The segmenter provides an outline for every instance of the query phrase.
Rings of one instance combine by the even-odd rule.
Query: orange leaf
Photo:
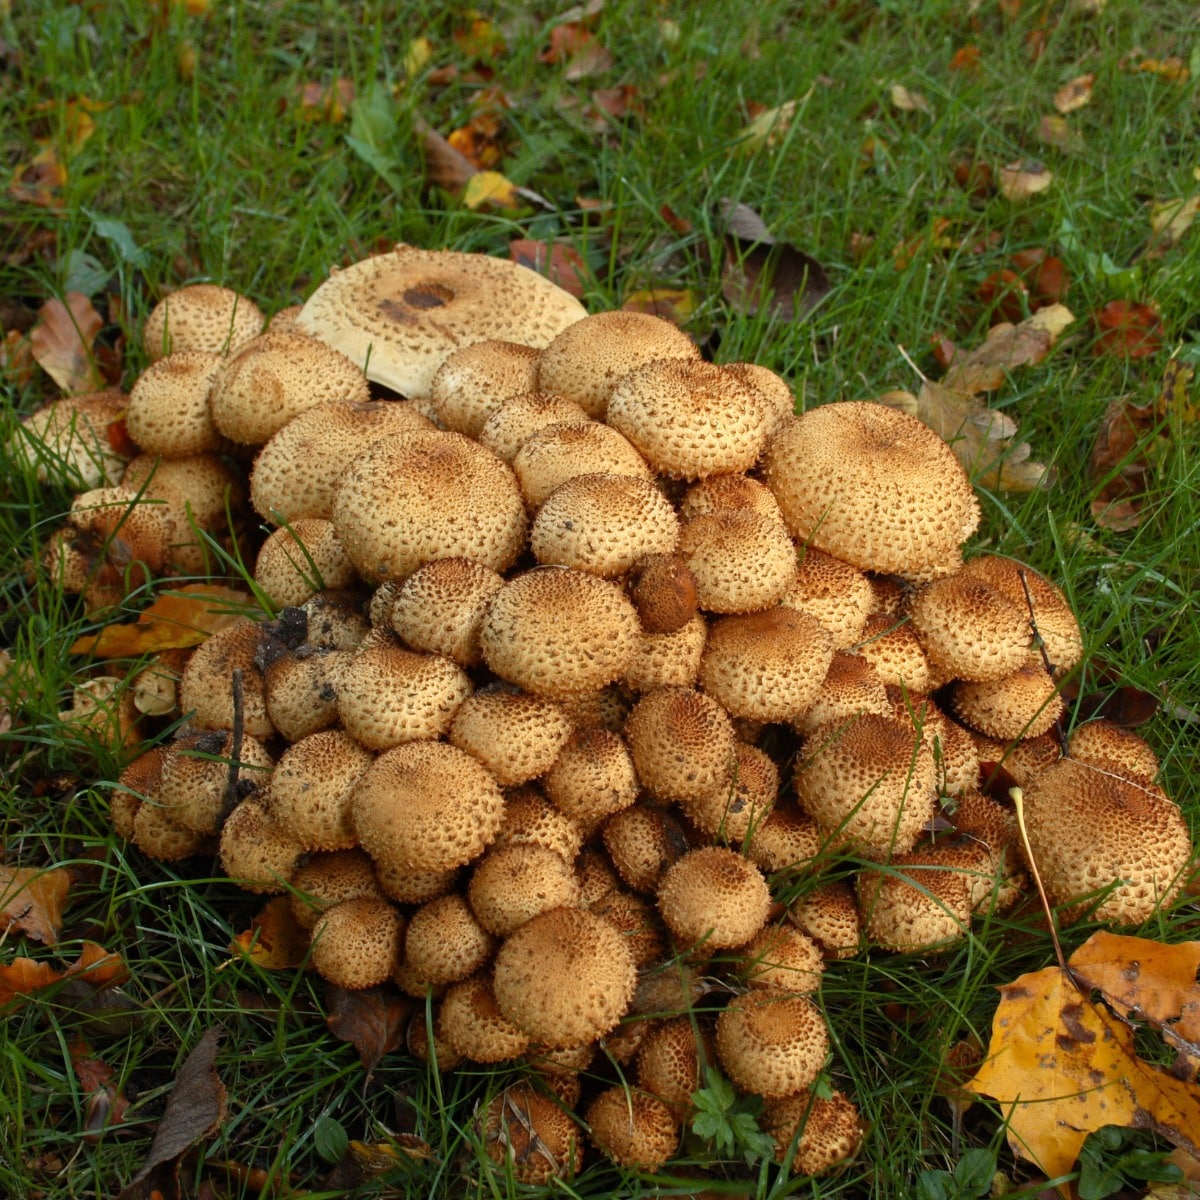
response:
[[[50,375],[65,393],[79,393],[99,390],[105,385],[92,357],[93,342],[105,322],[87,297],[78,292],[67,292],[65,304],[56,298],[49,301],[39,310],[38,320],[30,332],[32,354],[41,367]]]
[[[1090,103],[1095,76],[1092,72],[1076,77],[1059,89],[1054,96],[1054,106],[1059,113],[1065,115],[1077,110]]]
[[[1105,353],[1131,358],[1148,357],[1158,352],[1162,345],[1162,327],[1158,313],[1151,306],[1126,300],[1113,300],[1095,314],[1095,322],[1100,331],[1093,348],[1096,353]]]
[[[244,617],[253,606],[252,598],[241,590],[214,584],[190,584],[187,591],[168,592],[161,595],[130,624],[105,626],[98,634],[81,637],[69,648],[71,654],[91,654],[97,657],[132,657],[167,649],[187,648],[201,643],[212,633]]]
[[[16,931],[47,945],[55,945],[61,926],[61,915],[70,887],[70,877],[67,871],[60,869],[15,868],[0,866],[0,918],[4,923],[4,933]]]
[[[29,337],[14,329],[8,331],[0,342],[0,378],[15,388],[22,388],[32,380],[36,370]]]
[[[354,84],[350,78],[340,77],[327,88],[314,80],[297,86],[298,116],[305,121],[339,124],[345,121],[349,109],[354,99]]]
[[[24,996],[59,981],[63,974],[48,964],[25,957],[16,957],[10,964],[0,965],[0,1008],[18,997]]]
[[[14,200],[46,208],[62,208],[64,201],[61,192],[68,179],[66,168],[59,162],[55,148],[51,145],[45,145],[30,162],[18,170],[8,189]]]
[[[310,940],[309,934],[295,921],[289,897],[281,896],[270,900],[252,920],[249,928],[238,935],[230,945],[231,952],[248,958],[261,968],[268,970],[293,970],[302,965],[306,957]]]
[[[550,32],[550,47],[538,54],[538,61],[547,64],[555,64],[565,62],[577,55],[592,42],[592,33],[579,23],[568,22],[555,25]]]
[[[79,959],[67,969],[67,976],[78,976],[90,985],[97,988],[120,985],[130,979],[130,973],[123,959],[119,954],[107,950],[97,943],[84,940]]]
[[[509,259],[546,277],[578,299],[586,290],[589,272],[583,259],[573,247],[561,242],[547,242],[528,239],[515,239],[509,243]]]
[[[981,62],[981,52],[979,46],[972,44],[967,44],[957,49],[950,61],[949,66],[951,70],[972,74],[978,74]]]

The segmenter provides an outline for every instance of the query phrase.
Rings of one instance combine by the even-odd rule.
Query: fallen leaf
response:
[[[955,51],[949,63],[949,69],[967,74],[978,74],[981,66],[981,52],[980,47],[974,44],[966,44]]]
[[[471,176],[463,190],[461,198],[464,206],[473,211],[483,208],[496,209],[515,209],[520,207],[521,196],[516,186],[501,173],[492,170],[477,172]]]
[[[49,300],[39,309],[38,320],[29,334],[33,357],[66,394],[97,391],[105,385],[93,359],[92,349],[96,336],[103,327],[103,319],[87,297],[77,292],[66,292],[66,303],[56,298]]]
[[[184,590],[165,592],[143,611],[134,623],[105,626],[98,634],[81,637],[70,647],[69,653],[108,658],[135,657],[162,650],[183,648],[198,645],[212,633],[242,619],[255,608],[252,597],[244,591],[216,584],[194,584]]]
[[[949,219],[942,217],[935,217],[928,229],[896,245],[891,259],[896,270],[903,270],[927,250],[952,250],[958,246],[958,241],[946,235],[951,226]]]
[[[59,981],[63,978],[63,973],[46,962],[36,961],[27,957],[19,956],[7,964],[0,964],[0,1009],[18,997],[25,996]]]
[[[1159,315],[1153,307],[1127,300],[1115,300],[1108,303],[1093,316],[1100,333],[1093,344],[1094,353],[1105,353],[1130,358],[1148,357],[1157,353],[1162,347],[1163,332]]]
[[[580,22],[564,21],[552,27],[549,34],[549,47],[538,54],[538,61],[544,64],[563,64],[580,53],[593,42],[593,34]]]
[[[1075,111],[1090,103],[1095,77],[1094,73],[1086,73],[1073,79],[1056,91],[1053,100],[1054,106],[1059,113],[1065,115]]]
[[[619,86],[594,90],[591,94],[592,106],[597,112],[618,121],[633,112],[641,112],[641,107],[637,100],[637,90],[633,84],[624,84]]]
[[[57,868],[39,869],[0,866],[0,921],[3,925],[0,935],[16,932],[48,945],[56,945],[61,927],[62,911],[70,889],[70,877],[67,871]]]
[[[238,935],[230,945],[231,952],[245,957],[264,970],[295,970],[305,962],[311,939],[309,933],[298,924],[293,914],[291,899],[286,896],[273,897],[252,920],[249,928]]]
[[[36,362],[32,353],[32,347],[28,336],[15,329],[9,329],[0,342],[0,379],[15,389],[23,388],[32,380],[36,372]]]
[[[1160,248],[1168,248],[1177,244],[1191,226],[1200,208],[1200,192],[1186,198],[1156,202],[1151,206],[1150,217],[1151,231]]]
[[[373,1180],[411,1159],[433,1159],[433,1148],[421,1138],[410,1134],[399,1134],[390,1142],[366,1143],[356,1140],[351,1140],[342,1159],[320,1183],[321,1191],[347,1195],[356,1194]]]
[[[426,181],[432,186],[454,191],[462,190],[477,172],[477,168],[460,152],[454,149],[447,140],[418,116],[413,117],[413,127],[420,143],[424,160]]]
[[[930,117],[934,116],[933,110],[927,98],[922,93],[899,84],[892,84],[889,90],[889,97],[893,106],[902,111],[918,111]]]
[[[121,985],[129,980],[130,974],[127,965],[121,956],[92,941],[83,941],[79,958],[67,968],[66,976],[77,977],[97,989]]]
[[[1167,362],[1155,407],[1156,413],[1163,420],[1176,420],[1188,423],[1200,420],[1200,401],[1194,402],[1190,397],[1190,390],[1195,373],[1192,367],[1173,357]]]
[[[956,185],[971,197],[980,200],[986,199],[993,191],[993,176],[991,168],[987,163],[973,158],[961,158],[953,163],[953,174]]]
[[[557,241],[548,242],[529,239],[515,239],[509,242],[509,259],[546,277],[576,298],[582,297],[588,285],[589,271],[581,255],[568,243]]]
[[[1045,115],[1038,121],[1037,138],[1044,143],[1068,153],[1080,153],[1084,147],[1083,135],[1060,115]]]
[[[86,994],[90,996],[102,992],[111,985],[114,989],[128,978],[128,970],[120,956],[109,952],[95,943],[85,941],[78,959],[64,969],[60,969],[47,962],[20,956],[15,958],[8,964],[0,965],[0,1007],[15,999],[32,993],[50,985],[72,979],[87,985]]]
[[[1190,70],[1181,57],[1173,55],[1163,59],[1145,58],[1138,61],[1130,67],[1134,72],[1153,74],[1174,83],[1182,83],[1187,82],[1190,76]]]
[[[612,53],[598,42],[593,41],[571,57],[563,72],[563,79],[572,82],[611,71],[614,65],[614,59]]]
[[[28,163],[18,169],[7,190],[14,200],[45,208],[61,208],[65,202],[61,193],[68,180],[67,170],[58,159],[56,150],[53,145],[44,145]]]
[[[329,991],[329,1011],[325,1023],[338,1039],[353,1044],[364,1069],[369,1075],[384,1055],[404,1044],[406,1025],[414,1010],[413,1002],[395,993],[376,988],[352,991],[332,986]]]
[[[455,30],[452,37],[456,47],[464,57],[474,62],[484,64],[504,53],[506,49],[505,37],[494,24],[486,18],[475,17],[466,28]]]
[[[785,137],[795,116],[801,101],[793,99],[773,108],[766,109],[754,117],[735,138],[732,150],[739,154],[751,154],[763,149],[774,149]]]
[[[997,187],[1003,196],[1013,202],[1022,201],[1045,190],[1053,182],[1053,174],[1039,160],[1020,160],[999,169],[997,173]]]
[[[87,1098],[83,1127],[85,1140],[94,1144],[105,1130],[122,1122],[130,1104],[128,1099],[113,1082],[116,1073],[109,1065],[94,1056],[86,1042],[76,1041],[69,1046],[70,1061],[81,1090]]]
[[[979,299],[991,309],[993,321],[1018,322],[1024,317],[1029,306],[1028,287],[1016,272],[1010,269],[1002,269],[991,274],[984,279],[978,290]]]
[[[1063,303],[1070,286],[1071,278],[1062,259],[1048,254],[1042,249],[1015,251],[1010,260],[1025,282],[1031,294],[1031,305],[1036,309]]]
[[[420,36],[410,40],[406,49],[403,62],[405,76],[410,79],[417,75],[431,61],[433,54],[433,43],[428,37]]]
[[[633,291],[626,295],[621,306],[621,310],[645,313],[663,318],[679,326],[685,325],[691,318],[698,304],[698,299],[690,289],[660,288],[651,287]]]
[[[956,358],[942,383],[949,389],[972,395],[1000,388],[1012,368],[1040,363],[1065,329],[1075,318],[1063,305],[1054,305],[1043,309],[1016,325],[1004,323],[992,327],[983,343],[973,351]]]
[[[328,88],[313,80],[297,86],[297,113],[302,120],[337,125],[345,121],[354,98],[354,85],[351,79],[339,76]]]

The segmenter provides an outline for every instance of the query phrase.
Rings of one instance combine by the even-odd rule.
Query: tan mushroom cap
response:
[[[898,685],[912,693],[925,694],[935,685],[934,676],[920,640],[910,622],[898,616],[875,612],[868,617],[854,651],[870,662],[885,685]]]
[[[475,865],[467,891],[468,900],[477,920],[486,931],[499,937],[507,937],[538,914],[552,908],[575,905],[579,898],[579,885],[571,865],[558,853],[535,843],[491,847]]]
[[[791,584],[796,572],[796,552],[784,526],[772,518],[744,509],[726,509],[695,517],[681,528],[678,553],[695,577],[699,607],[715,613],[745,613],[770,607],[778,602]]]
[[[777,373],[758,364],[743,362],[724,363],[724,369],[757,392],[764,401],[773,418],[770,435],[774,434],[795,412],[795,397],[789,384]]]
[[[265,788],[275,762],[262,740],[244,733],[238,747],[236,764],[232,761],[233,735],[223,730],[181,737],[169,746],[163,761],[155,799],[175,822],[198,833],[213,834],[218,832],[230,803],[231,789],[235,800]]]
[[[588,418],[583,409],[575,402],[554,394],[532,391],[513,394],[485,422],[478,434],[479,442],[506,462],[511,463],[524,442],[540,430],[556,424],[586,422]]]
[[[350,819],[350,803],[355,785],[374,760],[374,756],[342,730],[326,730],[311,734],[288,747],[279,758],[265,791],[264,800],[270,816],[293,835],[307,851],[346,849],[356,845],[357,838]]]
[[[802,807],[816,820],[827,836],[841,844],[854,845],[861,853],[874,857],[910,851],[936,809],[936,768],[931,750],[906,723],[884,716],[865,714],[852,721],[820,726],[804,740],[804,763],[796,775],[797,796]]]
[[[117,449],[116,425],[125,412],[128,397],[116,388],[60,398],[45,405],[22,419],[19,427],[8,440],[5,451],[19,464],[33,469],[39,482],[52,481],[86,489],[114,485],[120,478],[128,456]]]
[[[232,680],[234,670],[241,670],[242,686],[241,717],[245,731],[257,737],[268,737],[275,731],[267,713],[262,675],[254,663],[261,639],[261,629],[256,623],[245,621],[216,631],[196,648],[184,669],[179,684],[180,709],[198,729],[232,729],[234,722],[235,704]]]
[[[412,913],[405,934],[404,961],[411,970],[434,985],[458,982],[484,969],[492,956],[497,942],[479,923],[465,897],[456,892],[426,902]]]
[[[1147,742],[1132,730],[1101,717],[1077,726],[1071,734],[1068,746],[1069,757],[1085,762],[1107,761],[1116,764],[1126,771],[1152,781],[1156,778],[1159,768],[1157,756]]]
[[[455,867],[442,870],[415,870],[397,861],[373,860],[380,887],[385,894],[398,903],[407,905],[422,904],[452,892],[459,880],[459,871]]]
[[[360,897],[343,901],[326,910],[312,929],[311,965],[328,981],[344,988],[356,990],[381,984],[390,977],[400,956],[406,919],[387,899],[376,897]]]
[[[702,479],[690,485],[679,501],[679,514],[684,521],[689,521],[696,517],[727,509],[749,510],[782,523],[782,514],[772,493],[761,481],[742,474],[715,474]]]
[[[801,715],[817,696],[832,661],[833,647],[829,633],[810,614],[781,606],[760,611],[717,618],[710,627],[700,667],[700,683],[706,693],[714,697],[731,716],[767,722],[785,721]]]
[[[868,940],[888,950],[903,952],[925,950],[961,939],[969,928],[972,912],[972,881],[966,873],[929,854],[929,847],[921,847],[911,853],[894,855],[887,869],[864,869],[858,873],[856,882],[859,906]],[[975,864],[976,871],[987,871],[991,859],[985,847],[977,846],[983,858]]]
[[[520,489],[510,468],[476,442],[457,434],[422,431],[388,437],[369,445],[343,475],[334,501],[333,520],[346,551],[362,577],[373,584],[389,577],[406,577],[425,563],[442,558],[464,557],[501,572],[513,563],[525,542],[526,520]]]
[[[814,617],[829,631],[836,649],[846,649],[859,641],[869,616],[873,610],[875,597],[869,580],[859,569],[810,546],[800,549],[796,575],[780,600],[781,605],[807,612]]]
[[[289,908],[300,928],[311,930],[323,912],[344,900],[367,897],[380,898],[382,894],[370,858],[358,848],[312,853],[294,872],[289,882]]]
[[[666,870],[658,889],[658,907],[664,921],[674,936],[683,946],[699,948],[705,952],[743,945],[757,934],[766,920],[771,901],[770,893],[762,873],[756,866],[734,850],[713,846],[689,851]]]
[[[704,1068],[714,1063],[714,1050],[708,1030],[699,1024],[693,1015],[687,1014],[667,1019],[657,1024],[646,1034],[637,1051],[636,1076],[640,1088],[657,1096],[673,1108],[677,1118],[683,1119],[692,1109],[692,1095],[705,1085]]]
[[[545,499],[531,525],[530,549],[540,563],[568,566],[609,579],[626,573],[639,560],[648,555],[673,553],[679,539],[679,522],[671,503],[651,481],[632,477],[600,473],[575,476],[559,486]]]
[[[152,361],[180,351],[201,351],[227,355],[234,354],[263,330],[265,316],[254,302],[231,289],[212,284],[195,284],[183,287],[165,297],[151,310],[142,327],[142,345]]]
[[[332,523],[320,518],[299,518],[289,525],[275,530],[261,546],[255,567],[255,581],[271,601],[280,607],[301,605],[318,591],[328,588],[346,588],[356,582],[356,574]]]
[[[870,712],[882,715],[892,715],[886,687],[873,665],[861,656],[839,650],[834,653],[825,677],[812,702],[806,710],[790,722],[794,730],[801,734],[809,734],[819,725],[849,720],[861,713]]]
[[[607,415],[608,424],[623,433],[661,475],[693,480],[715,474],[743,472],[755,466],[774,424],[774,415],[760,393],[723,368],[697,359],[653,361],[626,374],[612,390]]]
[[[649,898],[617,888],[589,906],[590,911],[601,917],[617,930],[629,952],[637,969],[642,971],[662,962],[669,952],[664,927],[654,906]]]
[[[684,801],[704,796],[728,783],[735,763],[735,734],[729,715],[717,701],[697,691],[681,688],[664,688],[646,693],[638,702],[627,719],[625,733],[639,778],[643,786],[664,801]]]
[[[133,822],[139,808],[146,801],[155,802],[168,746],[160,744],[142,752],[122,769],[110,798],[110,816],[117,836],[130,840],[133,836]]]
[[[538,1094],[528,1083],[517,1083],[505,1088],[492,1099],[485,1110],[483,1125],[484,1146],[488,1157],[504,1171],[511,1171],[514,1179],[520,1184],[545,1185],[560,1177],[569,1177],[580,1170],[584,1155],[584,1146],[578,1125],[558,1099]]]
[[[320,402],[293,417],[265,443],[255,459],[250,478],[250,501],[258,515],[274,523],[294,522],[305,517],[331,518],[338,483],[345,471],[370,444],[395,434],[421,430],[433,432],[435,427],[410,404],[398,401],[369,401],[337,398]]]
[[[634,803],[638,793],[638,778],[628,746],[619,735],[604,729],[594,727],[576,731],[563,747],[553,765],[541,781],[546,794],[558,810],[568,817],[588,836],[595,831],[606,818]]]
[[[593,1143],[613,1162],[619,1166],[649,1171],[660,1169],[679,1150],[680,1128],[675,1111],[663,1100],[648,1092],[615,1085],[599,1093],[589,1104],[586,1113]]]
[[[348,733],[368,749],[383,750],[404,743],[436,738],[446,733],[460,704],[471,694],[470,680],[462,669],[441,655],[422,654],[382,640],[362,649],[343,668],[337,692],[337,712]]]
[[[170,818],[168,811],[153,803],[141,803],[132,817],[131,839],[141,852],[159,861],[170,862],[179,861],[198,854],[211,854],[214,840],[211,836],[186,829]]]
[[[779,769],[764,751],[740,741],[735,744],[735,762],[731,781],[700,797],[681,802],[681,806],[690,821],[707,836],[717,841],[739,845],[760,828],[774,809],[780,785]]]
[[[528,571],[509,580],[491,602],[481,628],[480,643],[486,663],[499,677],[533,694],[556,698],[592,691],[620,678],[633,660],[641,638],[636,610],[616,584],[574,569],[549,567]]]
[[[969,480],[950,448],[926,424],[897,410],[869,402],[836,402],[812,409],[785,424],[766,452],[767,480],[795,537],[864,570],[897,574],[914,581],[951,573],[961,563],[960,546],[976,530],[981,514]]]
[[[614,867],[624,883],[636,892],[653,894],[665,869],[678,859],[688,848],[685,836],[677,821],[665,811],[646,804],[636,804],[619,811],[607,819],[603,828],[603,842]]]
[[[356,649],[363,644],[371,631],[369,622],[362,610],[361,594],[352,590],[325,589],[315,594],[300,607],[304,614],[307,632],[306,645],[334,649]]]
[[[229,509],[236,516],[244,503],[244,483],[238,473],[215,454],[197,454],[175,459],[148,455],[138,456],[128,463],[122,479],[123,486],[140,490],[145,498],[164,501],[172,527],[173,542],[184,542],[194,537],[193,525],[212,532],[223,528]],[[172,546],[170,558],[178,561],[178,546]]]
[[[456,712],[448,732],[450,742],[471,754],[486,766],[502,787],[512,787],[535,779],[549,770],[572,732],[572,724],[560,706],[547,699],[499,689],[477,691],[461,703]]]
[[[664,687],[694,687],[698,679],[701,660],[708,634],[708,626],[701,613],[694,613],[688,621],[674,632],[652,633],[643,632],[636,655],[626,671],[622,681],[625,687],[634,692],[645,692]]]
[[[145,453],[176,457],[221,450],[226,444],[213,423],[209,403],[209,393],[223,358],[215,352],[193,350],[174,353],[151,364],[139,377],[130,391],[126,415],[128,434]]]
[[[641,455],[619,431],[595,421],[566,421],[542,427],[524,441],[512,459],[512,467],[518,479],[528,510],[533,512],[559,487],[579,475],[601,473],[650,480],[651,472]]]
[[[1020,610],[1028,621],[1030,600],[1033,606],[1033,617],[1056,672],[1065,672],[1078,663],[1083,652],[1082,637],[1078,622],[1061,590],[1037,571],[1015,560],[993,555],[984,555],[966,562],[962,571],[967,577],[980,580],[1006,595]]]
[[[289,831],[270,818],[260,800],[252,798],[241,802],[229,816],[221,830],[219,853],[221,865],[225,872],[240,888],[256,893],[282,893],[293,875],[303,852],[299,843]]]
[[[554,851],[573,864],[583,843],[583,832],[579,825],[554,805],[534,787],[521,787],[506,793],[503,821],[493,846],[535,844]]]
[[[790,906],[787,914],[790,921],[820,944],[827,958],[842,959],[854,956],[859,950],[861,922],[853,891],[845,881],[834,881],[815,888]]]
[[[447,558],[436,560],[418,568],[396,590],[386,618],[391,628],[413,649],[443,655],[463,667],[476,666],[483,660],[479,636],[489,604],[505,583],[502,576],[492,568],[466,558]]]
[[[491,339],[458,348],[445,359],[431,380],[430,399],[442,427],[477,439],[486,421],[512,395],[535,391],[540,353],[536,348],[510,341]]]
[[[497,1002],[492,983],[485,974],[479,974],[450,985],[439,1003],[435,1029],[438,1035],[463,1057],[477,1063],[498,1063],[517,1057],[525,1052],[530,1040],[527,1034],[502,1012]]]
[[[501,1011],[535,1040],[552,1049],[583,1045],[612,1030],[627,1010],[635,992],[636,976],[633,958],[620,933],[602,917],[583,909],[563,907],[543,912],[512,933],[497,952],[494,969],[494,992]]]
[[[813,938],[796,928],[785,926],[767,926],[739,952],[741,975],[751,988],[770,987],[802,995],[814,994],[819,988],[825,965],[821,948]]]
[[[485,340],[517,341],[539,349],[587,313],[580,302],[539,274],[512,262],[479,254],[425,250],[399,244],[394,250],[333,271],[306,302],[297,320],[299,327],[331,344],[365,370],[368,378],[406,396],[427,396],[436,372],[450,354],[466,345]]]
[[[812,1084],[824,1065],[829,1045],[828,1031],[819,1009],[807,998],[774,988],[756,988],[733,998],[718,1017],[716,1031],[717,1054],[722,1066],[735,1085],[744,1090],[769,1098],[791,1095]]]
[[[1178,807],[1155,785],[1112,764],[1083,763],[1063,758],[1036,777],[1024,790],[1025,818],[1031,851],[1052,903],[1069,906],[1072,919],[1085,907],[1078,901],[1112,887],[1092,913],[1096,920],[1132,924],[1144,922],[1176,896],[1185,880],[1192,849],[1188,827]]]
[[[678,553],[650,555],[635,564],[629,579],[629,594],[637,609],[643,633],[650,635],[676,633],[695,618],[699,606],[694,575]]]
[[[1063,712],[1063,701],[1056,688],[1054,680],[1046,671],[1040,654],[1033,652],[1018,670],[1000,679],[982,682],[957,682],[953,688],[950,704],[958,718],[971,727],[991,737],[1002,739],[1035,738],[1047,732]]]
[[[345,399],[365,402],[370,398],[368,385],[360,370],[351,361],[323,342],[300,333],[262,333],[224,362],[213,382],[209,398],[213,423],[221,434],[244,445],[263,445],[296,415],[326,400]]]
[[[632,706],[632,700],[620,684],[616,683],[603,687],[558,698],[561,704],[577,730],[597,728],[619,733],[622,729]]]
[[[768,1100],[764,1105],[762,1127],[775,1139],[776,1161],[790,1168],[795,1175],[817,1176],[825,1173],[854,1156],[867,1132],[854,1102],[837,1090],[827,1099],[815,1096],[807,1089],[794,1095]],[[793,1142],[797,1144],[788,1164],[788,1158]]]
[[[502,820],[503,795],[488,770],[464,752],[445,743],[417,742],[393,748],[380,755],[359,780],[351,801],[352,821],[362,846],[376,863],[387,891],[386,871],[444,872],[460,866],[479,856],[494,838]]]

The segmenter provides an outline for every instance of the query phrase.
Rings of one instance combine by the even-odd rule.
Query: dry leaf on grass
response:
[[[48,945],[56,944],[61,929],[62,913],[70,888],[70,874],[61,868],[40,869],[0,866],[0,920],[3,924],[2,934],[18,933]]]
[[[305,963],[311,939],[309,933],[298,924],[293,914],[291,900],[286,896],[273,897],[252,920],[249,928],[238,935],[230,945],[231,953],[245,957],[264,970],[295,970]]]
[[[1054,106],[1059,113],[1065,115],[1075,111],[1090,103],[1096,76],[1092,72],[1075,77],[1056,92],[1053,100]]]
[[[342,1041],[350,1042],[355,1048],[365,1071],[370,1074],[381,1058],[404,1043],[406,1025],[414,1010],[413,1001],[379,988],[350,991],[333,985],[329,990],[327,1025],[333,1034]]]
[[[129,972],[122,958],[93,942],[84,942],[78,959],[64,969],[60,969],[47,962],[19,956],[7,964],[0,965],[0,1008],[17,997],[24,996],[64,980],[75,980],[88,986],[83,991],[88,995],[93,995],[110,986],[115,987],[129,979]]]
[[[645,313],[663,318],[679,326],[685,325],[692,317],[699,302],[696,294],[689,289],[662,287],[651,287],[636,290],[627,294],[621,305],[622,310]]]
[[[789,100],[776,107],[763,110],[753,117],[736,137],[732,149],[736,154],[751,154],[763,149],[773,149],[784,139],[801,103],[808,98],[808,93],[799,100]]]
[[[1020,160],[1000,168],[997,173],[997,188],[1009,201],[1018,202],[1024,200],[1047,189],[1053,181],[1053,174],[1039,160]]]
[[[1154,249],[1161,251],[1176,245],[1192,225],[1200,208],[1200,192],[1186,198],[1155,202],[1151,207],[1150,214],[1151,231],[1155,242]]]
[[[918,111],[932,118],[934,114],[930,103],[923,93],[908,88],[899,84],[893,84],[889,90],[889,97],[893,106],[902,111]]]
[[[61,208],[64,202],[62,191],[67,181],[67,170],[58,159],[56,149],[51,145],[46,145],[26,164],[18,169],[8,189],[10,195],[15,201],[46,208]]]
[[[39,311],[38,321],[29,333],[33,357],[66,394],[97,391],[104,387],[104,381],[95,363],[92,352],[96,336],[103,327],[103,319],[93,306],[89,298],[77,292],[67,292],[65,303],[55,297],[43,305]]]
[[[1041,117],[1037,129],[1037,140],[1067,153],[1080,153],[1084,148],[1084,140],[1082,134],[1076,129],[1061,115],[1050,114]]]
[[[1163,331],[1160,317],[1156,309],[1149,305],[1121,299],[1110,302],[1093,315],[1099,333],[1093,345],[1094,352],[1130,358],[1151,357],[1162,348]]]
[[[582,297],[587,287],[590,274],[582,256],[572,245],[559,241],[541,241],[530,239],[515,239],[509,242],[509,259],[542,275],[576,298]]]

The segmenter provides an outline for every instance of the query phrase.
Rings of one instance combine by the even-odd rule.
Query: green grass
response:
[[[599,311],[650,283],[691,288],[698,302],[691,330],[717,361],[754,360],[783,373],[806,405],[918,385],[901,349],[934,378],[933,333],[973,346],[988,328],[977,287],[1018,249],[1042,247],[1065,258],[1076,325],[1045,363],[1022,369],[995,398],[1058,476],[1052,489],[1025,495],[981,494],[985,522],[975,543],[1023,558],[1061,583],[1079,614],[1090,654],[1080,691],[1111,690],[1113,677],[1164,699],[1144,733],[1161,755],[1163,785],[1200,829],[1195,773],[1200,653],[1200,424],[1165,420],[1140,528],[1118,535],[1095,526],[1087,458],[1106,404],[1116,396],[1152,401],[1171,349],[1200,361],[1194,299],[1200,271],[1200,232],[1116,282],[1095,264],[1134,262],[1149,237],[1148,203],[1196,190],[1197,87],[1121,68],[1126,54],[1189,56],[1200,43],[1196,6],[1171,0],[1110,4],[1100,16],[1058,18],[1063,7],[1026,3],[1016,18],[954,2],[798,5],[763,0],[746,19],[727,4],[648,5],[610,0],[595,26],[615,65],[600,77],[572,82],[540,59],[548,11],[510,2],[487,12],[506,32],[490,83],[470,77],[471,55],[453,40],[467,20],[454,5],[221,2],[202,18],[139,0],[83,5],[13,1],[0,13],[0,333],[27,327],[37,306],[93,271],[92,297],[115,302],[101,343],[122,350],[125,387],[145,364],[136,331],[163,292],[200,278],[236,286],[270,312],[302,300],[333,266],[396,240],[504,254],[510,237],[569,237],[594,273],[584,302]],[[59,1197],[112,1196],[143,1162],[169,1086],[185,1054],[211,1026],[226,1030],[217,1065],[229,1091],[228,1118],[202,1155],[256,1167],[318,1195],[330,1171],[314,1132],[325,1117],[366,1143],[411,1131],[434,1146],[434,1158],[404,1161],[385,1178],[396,1194],[501,1197],[520,1189],[480,1163],[472,1112],[508,1076],[479,1068],[439,1078],[401,1052],[387,1055],[366,1079],[353,1049],[326,1032],[324,989],[312,974],[264,972],[230,959],[228,945],[261,905],[193,860],[179,870],[149,861],[111,835],[106,796],[122,757],[57,718],[71,687],[95,669],[65,649],[95,624],[34,565],[72,496],[5,460],[0,488],[0,641],[25,668],[12,730],[0,738],[4,862],[76,868],[61,957],[69,962],[86,936],[125,954],[130,1012],[84,1013],[69,993],[50,988],[0,1020],[0,1195]],[[947,1048],[972,1035],[986,1041],[999,983],[1052,961],[1036,908],[992,921],[943,957],[870,954],[829,966],[821,998],[836,1041],[830,1078],[856,1098],[871,1129],[862,1154],[844,1173],[818,1183],[724,1166],[708,1186],[723,1194],[898,1197],[927,1169],[950,1169],[969,1147],[991,1147],[1016,1180],[993,1107],[978,1103],[958,1126],[932,1085]],[[734,312],[721,295],[721,199],[753,205],[775,233],[823,262],[834,289],[807,320],[785,323]],[[470,119],[472,98],[486,85],[508,94],[506,175],[550,199],[555,212],[473,213],[424,183],[414,115],[445,134]],[[1147,360],[1094,354],[1090,313],[1120,294],[1159,305],[1166,348]],[[1056,176],[1053,187],[1023,204],[970,197],[953,182],[956,158],[1001,164],[1041,156]],[[69,1046],[84,1036],[133,1103],[126,1126],[90,1140]],[[344,77],[384,98],[374,120],[335,125],[296,118],[297,86]],[[557,1195],[687,1195],[687,1157],[666,1182],[614,1169],[591,1152],[584,1172]],[[1086,70],[1097,76],[1092,104],[1068,118],[1084,146],[1071,154],[1038,143],[1035,130],[1057,87]],[[17,202],[6,188],[41,140],[57,145],[69,172],[58,209]],[[628,83],[644,109],[597,135],[582,127],[567,103]],[[749,102],[769,106],[802,101],[776,149],[734,153]],[[54,388],[40,376],[3,383],[0,440]],[[994,234],[985,250],[930,248],[898,271],[892,250],[940,219],[963,248]],[[1147,936],[1200,938],[1194,902],[1152,921]],[[101,101],[92,137],[68,153],[73,100]],[[887,100],[892,82],[924,93],[934,114],[896,111]],[[403,67],[410,36],[429,36],[434,59],[410,80]],[[968,42],[981,48],[978,74],[950,71],[952,54]],[[103,217],[123,222],[132,242],[102,236]],[[458,65],[458,79],[432,88],[428,70]],[[375,167],[346,138],[375,138]],[[259,1179],[220,1194],[272,1195]],[[1041,27],[1046,50],[1032,62],[1025,47]],[[606,203],[602,217],[581,210],[579,197]],[[664,205],[691,225],[681,234],[663,216]],[[10,936],[0,961],[30,949]],[[196,57],[190,79],[179,68],[188,46]],[[1068,949],[1092,929],[1071,928]]]

